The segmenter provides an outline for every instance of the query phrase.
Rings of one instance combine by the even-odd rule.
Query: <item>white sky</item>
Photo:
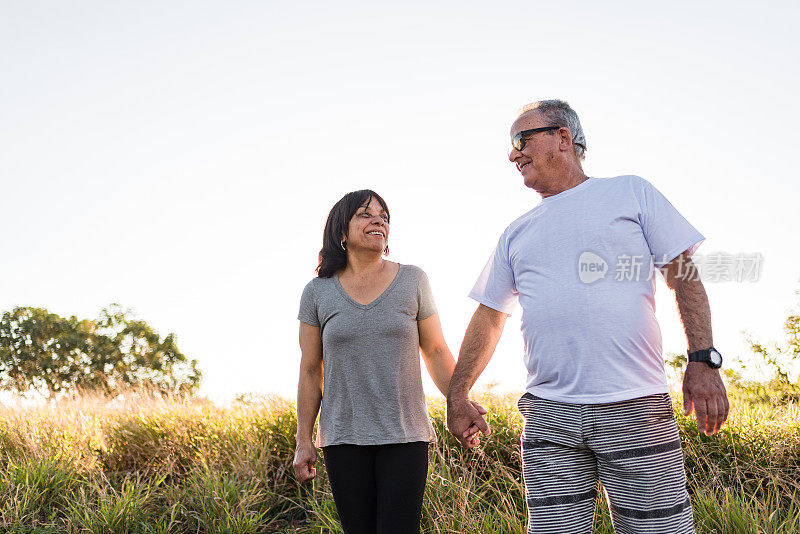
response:
[[[313,274],[325,218],[333,203],[350,190],[370,187],[386,198],[392,213],[391,260],[420,265],[430,277],[449,345],[455,354],[476,303],[465,297],[505,226],[540,201],[508,161],[508,128],[521,104],[544,98],[566,98],[580,115],[589,145],[585,169],[590,176],[641,175],[655,184],[708,239],[699,252],[761,252],[765,259],[761,282],[709,284],[716,345],[727,358],[746,352],[740,331],[749,330],[762,339],[781,339],[781,324],[795,301],[800,265],[797,236],[798,172],[791,158],[798,147],[800,39],[797,30],[800,14],[796,2],[729,3],[673,3],[647,7],[638,2],[507,3],[491,6],[484,2],[250,2],[103,2],[4,2],[0,7],[0,224],[0,310],[33,305],[64,315],[94,317],[102,307],[118,301],[163,333],[176,332],[180,348],[206,373],[202,392],[221,402],[245,392],[295,394],[299,356],[296,313],[301,289]],[[480,382],[498,381],[500,390],[523,389],[519,311],[509,321],[500,347]],[[660,281],[657,299],[666,352],[684,352],[686,344],[671,295]]]

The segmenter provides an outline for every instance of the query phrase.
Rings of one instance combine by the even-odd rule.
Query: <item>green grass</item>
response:
[[[251,398],[224,409],[200,400],[152,398],[143,393],[129,393],[126,400],[109,401],[88,396],[47,406],[0,409],[0,532],[27,533],[250,533],[265,532],[322,533],[341,532],[321,458],[316,481],[303,488],[296,483],[291,470],[296,422],[293,404],[279,399]],[[713,438],[699,435],[692,421],[678,414],[697,529],[702,533],[800,533],[800,411],[795,404],[772,406],[732,395],[734,401],[729,423]],[[518,444],[522,421],[516,409],[516,397],[482,397],[494,433],[475,452],[462,449],[443,427],[443,402],[430,401],[431,416],[440,439],[431,450],[422,529],[428,533],[524,533],[526,516]],[[594,532],[613,533],[606,503],[602,497],[597,502]]]

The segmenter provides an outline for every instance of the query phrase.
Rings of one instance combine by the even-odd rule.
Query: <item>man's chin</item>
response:
[[[538,187],[538,182],[534,179],[530,178],[526,178],[525,180],[524,178],[524,183],[525,187],[529,188],[535,191],[541,195],[542,194],[542,190]]]

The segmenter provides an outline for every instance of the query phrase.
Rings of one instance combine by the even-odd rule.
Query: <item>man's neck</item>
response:
[[[557,179],[556,183],[549,187],[544,191],[538,191],[543,199],[560,193],[579,185],[588,179],[579,166],[575,168],[571,168],[569,173],[562,177]]]

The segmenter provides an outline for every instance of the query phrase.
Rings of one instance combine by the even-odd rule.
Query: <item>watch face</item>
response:
[[[712,364],[718,366],[722,364],[722,358],[718,351],[712,349],[709,353],[709,357]]]

